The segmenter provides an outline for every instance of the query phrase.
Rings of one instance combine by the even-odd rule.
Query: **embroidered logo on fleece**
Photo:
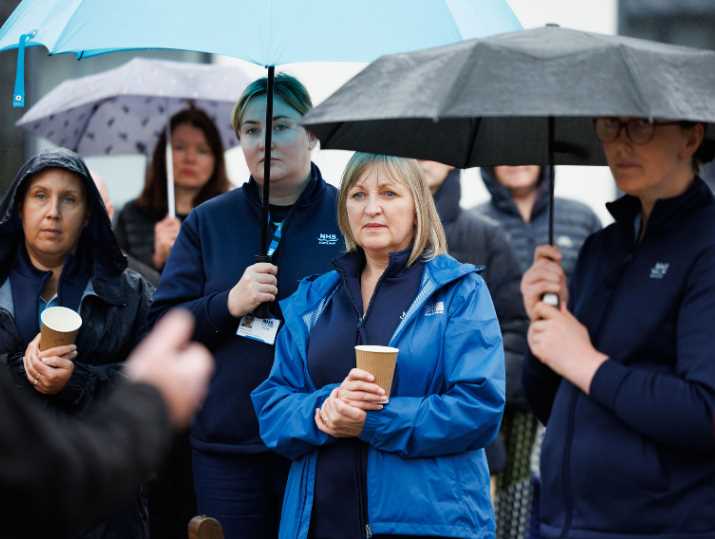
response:
[[[337,234],[324,233],[320,233],[318,237],[318,245],[335,245],[338,240]]]
[[[666,274],[669,268],[669,263],[662,262],[658,262],[650,269],[650,279],[662,279]]]
[[[445,310],[444,301],[438,301],[425,307],[425,316],[431,316],[444,314]]]

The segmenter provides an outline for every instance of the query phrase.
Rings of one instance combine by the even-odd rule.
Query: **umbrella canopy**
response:
[[[428,50],[382,57],[367,67],[304,118],[304,124],[320,138],[322,147],[384,153],[436,160],[464,168],[483,165],[530,164],[600,165],[607,164],[591,122],[594,116],[629,116],[653,119],[696,120],[708,123],[708,137],[715,138],[715,52],[662,44],[643,40],[584,32],[558,27],[547,27],[505,34]],[[553,128],[553,137],[549,137],[549,123]]]
[[[0,50],[17,47],[23,34],[34,34],[25,45],[43,45],[53,54],[65,52],[80,53],[86,56],[122,49],[152,48],[185,49],[238,57],[263,66],[305,61],[369,61],[382,54],[438,45],[519,28],[519,23],[505,0],[420,0],[418,10],[413,0],[364,0],[360,2],[325,0],[203,0],[166,0],[23,0],[0,30]]]
[[[375,152],[440,161],[462,168],[485,165],[558,164],[602,165],[607,163],[591,123],[594,116],[625,116],[670,120],[696,120],[708,123],[708,136],[715,139],[715,52],[672,46],[642,40],[583,32],[549,26],[533,30],[505,34],[430,50],[383,57],[367,67],[304,118],[304,124],[319,137],[322,147]],[[550,166],[549,244],[553,244],[554,175]],[[558,296],[548,293],[543,301],[558,305]]]
[[[121,50],[144,48],[186,49],[234,56],[268,67],[268,93],[266,126],[270,126],[272,119],[272,85],[275,65],[301,61],[368,61],[381,54],[444,44],[501,31],[516,30],[521,28],[506,0],[420,0],[418,10],[413,0],[365,0],[358,2],[327,0],[264,0],[259,2],[243,0],[156,0],[23,0],[0,30],[0,50],[18,47],[18,63],[13,105],[24,105],[24,50],[25,46],[44,45],[52,53],[70,52],[86,56]],[[263,244],[266,250],[270,226],[268,212],[270,177],[270,134],[273,130],[267,127],[263,199]]]
[[[193,106],[206,112],[219,129],[225,149],[239,145],[230,120],[236,98],[250,81],[249,76],[239,68],[231,66],[186,63],[136,58],[117,68],[100,73],[63,82],[47,94],[23,115],[16,124],[34,135],[46,138],[52,142],[86,156],[135,153],[150,155],[172,116],[180,110]]]

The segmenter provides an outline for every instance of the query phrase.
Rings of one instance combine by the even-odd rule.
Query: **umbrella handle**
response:
[[[171,142],[171,120],[169,117],[166,126],[165,164],[166,168],[167,194],[167,215],[173,218],[176,216],[175,205],[175,189],[174,178],[173,155],[173,148]]]
[[[272,302],[267,303],[263,303],[257,306],[252,313],[255,317],[265,319],[273,318],[274,317],[271,311]],[[255,263],[272,263],[271,257],[266,255],[255,255]]]
[[[557,293],[551,292],[546,292],[541,297],[541,301],[546,304],[552,306],[556,308],[560,308],[560,299]]]

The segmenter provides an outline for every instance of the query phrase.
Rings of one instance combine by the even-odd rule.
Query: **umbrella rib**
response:
[[[467,168],[474,158],[476,151],[476,138],[482,119],[481,117],[476,117],[472,118],[473,124],[469,139],[471,141],[470,146],[470,150],[468,160],[462,164],[463,166],[459,168]]]
[[[622,44],[618,44],[618,49],[622,59],[627,68],[632,83],[631,87],[636,90],[636,96],[640,107],[644,114],[647,114],[648,119],[651,119],[651,113],[639,83],[639,80],[635,73],[636,69],[635,67],[629,59],[625,48]]]

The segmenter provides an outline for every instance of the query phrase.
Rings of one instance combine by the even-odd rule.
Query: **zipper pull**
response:
[[[369,524],[367,524],[366,523],[365,528],[366,539],[371,539],[373,535],[372,531]]]

